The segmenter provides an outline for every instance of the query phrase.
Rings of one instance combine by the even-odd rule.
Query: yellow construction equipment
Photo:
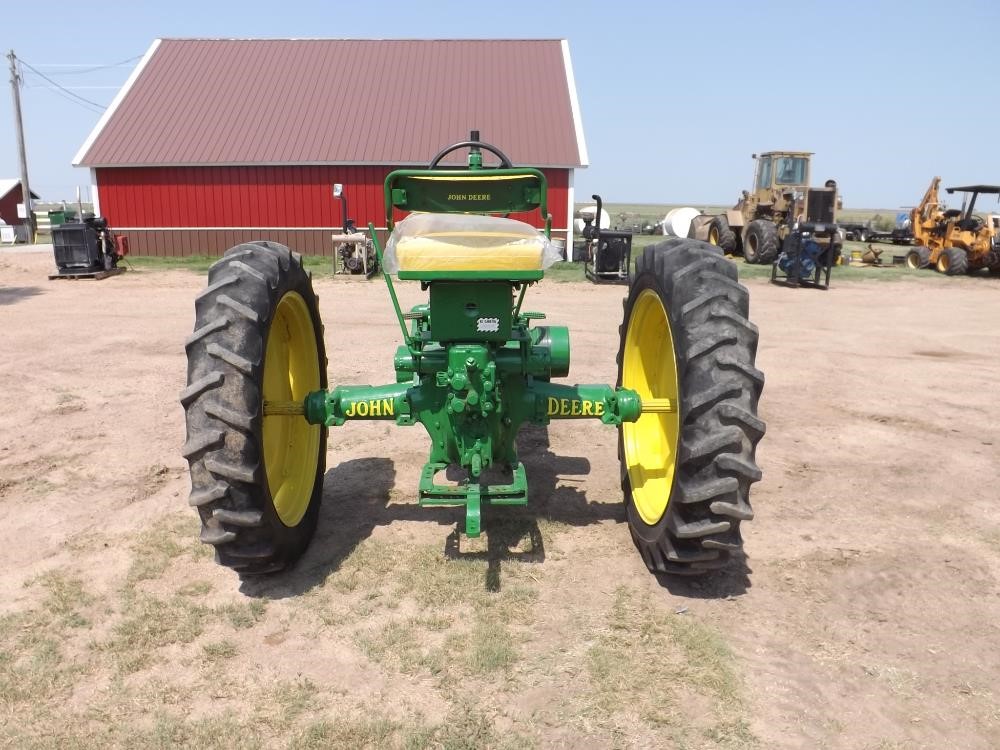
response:
[[[1000,195],[1000,185],[976,185],[946,188],[947,194],[963,193],[962,209],[946,209],[940,201],[939,194],[940,177],[934,177],[920,203],[911,211],[911,224],[916,246],[907,254],[906,265],[912,269],[932,267],[948,275],[970,274],[987,267],[992,274],[1000,274],[1000,227],[991,214],[985,218],[974,213],[977,199],[980,195]]]

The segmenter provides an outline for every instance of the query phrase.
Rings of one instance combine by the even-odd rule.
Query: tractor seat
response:
[[[959,209],[950,209],[943,212],[943,216],[946,218],[955,218],[962,215],[962,211]]]
[[[387,272],[396,272],[403,278],[417,278],[428,273],[502,275],[509,272],[540,272],[561,257],[553,244],[538,230],[523,222],[499,217],[463,214],[426,214],[412,214],[397,224],[386,246],[385,267]]]
[[[985,223],[983,219],[977,216],[973,216],[956,222],[956,227],[960,230],[970,232],[978,232],[983,227]]]

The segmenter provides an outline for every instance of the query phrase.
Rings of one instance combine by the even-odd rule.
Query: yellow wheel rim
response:
[[[906,264],[909,269],[915,270],[919,268],[919,261],[916,253],[912,252],[907,255]]]
[[[946,273],[950,267],[950,259],[946,253],[942,252],[938,259],[937,264],[937,270],[942,273]]]
[[[622,424],[624,453],[633,502],[642,520],[650,526],[659,522],[666,511],[673,483],[680,431],[680,414],[676,413],[648,413],[641,415],[637,422]],[[631,312],[625,339],[622,367],[622,386],[637,391],[641,399],[668,398],[679,404],[679,385],[675,352],[669,320],[659,296],[652,289],[645,289],[638,295]]]
[[[271,498],[278,516],[286,526],[295,527],[306,513],[312,495],[318,463],[321,428],[317,425],[311,425],[301,416],[269,416],[264,417],[263,430],[264,464]],[[263,377],[263,401],[302,401],[308,393],[320,389],[320,366],[314,325],[305,301],[297,292],[288,292],[279,301],[267,336]]]
[[[719,242],[719,233],[716,227],[712,227],[709,232],[708,240],[711,245],[718,246]]]

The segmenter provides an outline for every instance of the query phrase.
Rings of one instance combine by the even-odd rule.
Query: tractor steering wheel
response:
[[[509,158],[498,148],[488,143],[475,140],[470,140],[457,143],[447,147],[440,151],[431,161],[429,168],[433,169],[437,167],[441,160],[450,153],[463,148],[477,147],[489,151],[500,159],[500,168],[512,168],[512,164]]]

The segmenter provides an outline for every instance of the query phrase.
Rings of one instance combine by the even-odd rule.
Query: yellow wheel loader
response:
[[[727,253],[742,253],[747,263],[769,264],[777,258],[784,240],[790,234],[793,223],[804,222],[812,224],[812,235],[823,248],[831,248],[835,256],[839,253],[840,241],[836,224],[836,213],[839,206],[836,182],[829,179],[822,188],[809,188],[811,152],[785,151],[772,151],[753,155],[756,164],[752,191],[744,190],[736,205],[722,214],[697,216],[692,220],[689,236],[720,246]]]

